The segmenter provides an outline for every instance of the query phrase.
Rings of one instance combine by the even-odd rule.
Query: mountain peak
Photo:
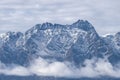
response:
[[[44,23],[41,25],[41,30],[49,29],[53,27],[53,24],[48,22]]]
[[[120,32],[119,32],[114,35],[119,36],[120,36]]]
[[[86,20],[79,20],[81,19],[78,20],[74,23],[72,24],[77,24],[80,23],[78,24],[84,23],[91,24]]]
[[[19,32],[13,32],[9,31],[9,32],[4,33],[0,35],[1,38],[4,37],[16,36],[14,35],[19,36],[23,35],[23,33]]]
[[[80,23],[85,21],[83,20],[79,20],[81,19],[78,20],[74,23]]]
[[[71,25],[74,27],[76,27],[85,31],[88,31],[94,28],[92,25],[93,24],[91,24],[86,20],[79,20]]]
[[[118,42],[120,42],[120,32],[119,32],[115,34],[115,37]]]

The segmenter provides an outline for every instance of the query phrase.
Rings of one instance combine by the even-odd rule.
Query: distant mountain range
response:
[[[54,59],[61,62],[65,61],[69,61],[74,63],[77,67],[78,66],[83,63],[86,59],[91,59],[95,57],[100,58],[104,58],[108,59],[111,63],[113,65],[119,62],[120,60],[120,32],[119,32],[114,35],[108,35],[104,37],[99,35],[96,31],[92,25],[92,24],[87,21],[82,20],[78,20],[78,21],[70,25],[65,25],[48,23],[48,22],[41,24],[37,24],[30,29],[25,32],[26,33],[16,32],[9,32],[1,34],[0,35],[0,61],[5,64],[16,64],[24,66],[28,65],[32,58],[33,59],[35,57],[41,57],[45,59]]]

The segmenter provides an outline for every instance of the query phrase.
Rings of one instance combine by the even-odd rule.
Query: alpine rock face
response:
[[[42,24],[38,24],[33,27],[25,32],[26,33],[16,32],[8,32],[0,35],[0,61],[6,64],[10,64],[12,63],[22,65],[27,65],[30,60],[34,57],[41,57],[49,59],[53,59],[53,58],[59,61],[70,61],[76,64],[82,64],[82,61],[83,63],[85,59],[90,59],[94,57],[98,57],[105,58],[109,59],[113,64],[118,61],[120,61],[120,32],[119,32],[115,35],[109,35],[105,37],[99,36],[98,34],[92,25],[87,21],[82,20],[78,20],[78,21],[70,25],[65,25],[48,23],[48,22]]]

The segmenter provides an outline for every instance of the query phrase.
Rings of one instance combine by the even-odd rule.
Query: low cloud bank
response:
[[[15,65],[9,65],[9,66],[4,64],[0,62],[0,74],[8,75],[23,76],[35,75],[40,76],[48,76],[63,77],[76,78],[87,77],[94,78],[104,76],[108,76],[118,78],[120,78],[120,66],[119,66],[120,64],[117,64],[117,66],[112,66],[112,65],[108,60],[102,59],[94,59],[96,58],[89,60],[90,59],[86,59],[86,61],[84,63],[85,66],[82,66],[78,68],[74,66],[75,65],[69,62],[64,62],[52,61],[46,60],[42,58],[38,57],[40,58],[33,60],[35,61],[31,61],[31,64],[27,67],[25,67],[17,65],[13,64]]]

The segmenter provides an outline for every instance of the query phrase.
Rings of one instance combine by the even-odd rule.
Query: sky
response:
[[[9,31],[19,31],[24,32],[36,24],[41,24],[45,22],[57,23],[62,24],[71,24],[75,22],[79,19],[84,20],[88,20],[95,28],[97,32],[101,35],[107,34],[110,33],[110,34],[117,33],[119,30],[120,32],[120,0],[0,0],[0,33],[3,33]]]

